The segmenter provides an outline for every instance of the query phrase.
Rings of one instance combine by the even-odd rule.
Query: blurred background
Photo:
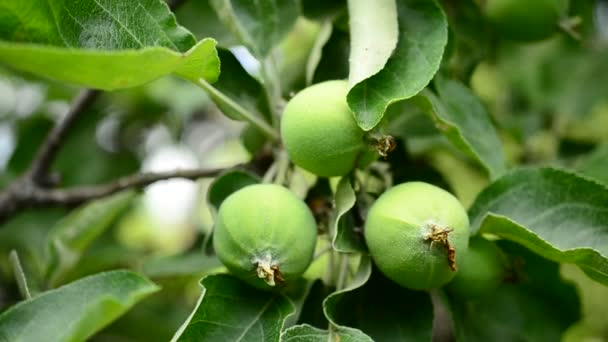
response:
[[[488,108],[500,132],[509,165],[552,165],[578,170],[608,184],[608,109],[608,1],[572,1],[571,13],[581,17],[582,23],[576,28],[583,37],[582,43],[562,35],[539,43],[518,44],[487,39],[487,46],[479,43],[480,28],[463,26],[458,21],[463,12],[448,13],[453,26],[463,41],[451,42],[449,54],[444,61],[444,70],[468,82]],[[66,187],[101,183],[138,171],[164,171],[177,168],[228,167],[249,161],[264,141],[250,131],[246,124],[227,119],[198,87],[174,77],[167,77],[134,89],[103,93],[94,106],[78,121],[53,167],[62,175],[61,185]],[[200,293],[199,279],[206,273],[220,270],[220,264],[202,251],[206,235],[214,223],[206,202],[206,192],[212,179],[202,179],[196,182],[176,179],[153,184],[98,238],[90,244],[79,261],[53,285],[59,285],[101,270],[128,267],[144,273],[162,286],[163,290],[149,297],[94,339],[100,341],[167,341],[190,312]],[[0,66],[0,190],[26,170],[36,150],[50,128],[65,115],[78,88],[35,78]],[[424,172],[430,170],[451,188],[466,205],[470,205],[477,193],[488,181],[483,171],[451,148],[426,116],[412,109],[398,106],[402,119],[391,122],[390,129],[396,137],[407,138],[406,159]],[[45,241],[50,227],[68,212],[63,207],[24,211],[0,228],[0,312],[20,299],[7,256],[12,249],[19,251],[31,289],[36,292],[49,287],[44,283]],[[562,274],[577,283],[582,296],[584,319],[568,331],[565,341],[608,341],[608,289],[590,280],[577,268],[564,265]],[[306,65],[311,47],[322,28],[319,22],[302,17],[275,54],[286,98],[304,86]],[[338,19],[324,50],[313,81],[348,77],[348,27]],[[176,13],[179,22],[201,38],[212,36],[224,46],[233,45],[205,1],[186,1]],[[234,46],[229,51],[252,77],[258,77],[259,64],[243,47]],[[336,9],[344,4],[336,0]]]

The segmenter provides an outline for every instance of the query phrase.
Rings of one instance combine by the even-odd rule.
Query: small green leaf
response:
[[[397,45],[399,33],[397,14],[397,6],[395,0],[349,0],[348,4],[350,35],[351,41],[349,82],[352,86],[379,72],[385,65]]]
[[[471,299],[450,298],[449,304],[454,322],[455,334],[458,341],[482,341],[495,340],[497,336],[506,341],[558,341],[566,329],[580,318],[580,304],[575,286],[560,277],[559,264],[544,259],[520,246],[508,241],[503,241],[499,243],[502,250],[507,253],[513,265],[511,279],[486,297]]]
[[[217,177],[210,186],[207,195],[207,201],[213,214],[216,214],[221,204],[228,196],[242,188],[251,185],[259,183],[260,179],[256,176],[246,171],[236,169],[228,171]]]
[[[126,191],[109,197],[91,202],[73,211],[56,223],[50,231],[47,240],[47,245],[50,255],[50,259],[47,271],[47,279],[51,286],[57,285],[65,275],[77,262],[93,241],[106,231],[121,213],[130,206],[136,195],[131,191]]]
[[[0,61],[20,70],[62,81],[100,89],[109,90],[131,87],[143,84],[162,76],[173,73],[190,80],[204,79],[212,83],[219,75],[219,64],[213,39],[205,39],[197,44],[192,34],[176,23],[175,18],[163,0],[144,0],[133,6],[129,3],[100,0],[85,0],[76,2],[63,0],[25,0],[16,2],[6,1],[0,3]]]
[[[329,331],[316,328],[307,324],[303,324],[289,328],[282,333],[280,341],[283,342],[323,342],[332,341],[331,337],[341,342],[372,342],[373,340],[359,330],[346,327],[335,328],[331,333]]]
[[[0,340],[16,342],[37,341],[82,341],[87,339],[121,315],[145,297],[158,290],[157,286],[139,275],[129,271],[119,270],[94,275],[41,294],[32,299],[20,303],[4,312],[0,317]]]
[[[347,98],[348,103],[355,115],[358,125],[363,129],[367,131],[375,127],[381,120],[388,106],[392,103],[412,97],[421,91],[430,81],[438,70],[447,41],[447,19],[442,11],[435,1],[423,0],[401,0],[397,2],[399,33],[399,37],[396,48],[382,70],[354,86],[349,92]]]
[[[483,191],[477,198],[470,211],[472,232],[490,233],[518,243],[546,258],[557,262],[574,263],[598,282],[608,285],[608,188],[591,180],[564,171],[548,168],[522,169],[510,173],[497,180]]]
[[[294,306],[288,298],[278,293],[258,290],[227,274],[210,275],[202,280],[203,292],[196,307],[189,318],[175,335],[172,341],[278,341],[286,318],[294,312]]]
[[[265,57],[271,52],[272,48],[278,44],[291,29],[295,22],[299,14],[299,8],[298,1],[292,0],[261,0],[257,1],[241,0],[210,0],[211,5],[219,18],[229,31],[230,30],[239,42],[247,47],[258,57]]]
[[[377,342],[408,341],[431,341],[432,333],[433,309],[429,293],[409,290],[397,285],[383,276],[377,269],[372,269],[367,257],[362,257],[362,265],[351,286],[345,290],[331,295],[327,298],[324,304],[326,315],[334,324],[354,325]]]
[[[218,53],[221,63],[222,72],[214,87],[246,109],[254,113],[270,122],[270,111],[264,89],[258,80],[249,75],[232,53],[228,50],[219,48]],[[211,98],[218,107],[225,115],[234,120],[245,120],[240,113],[236,112],[231,108],[210,93]]]
[[[332,243],[334,249],[340,252],[365,252],[366,250],[363,240],[362,233],[354,232],[355,226],[351,216],[347,214],[355,205],[356,199],[356,195],[352,187],[349,177],[343,177],[338,184],[335,195],[335,217],[332,229],[334,235]]]
[[[342,290],[337,291],[327,296],[323,303],[323,311],[330,324],[339,329],[351,329],[357,331],[357,330],[342,325],[338,323],[342,310],[346,309],[340,305],[343,302],[353,295],[354,291],[364,285],[370,279],[372,265],[370,257],[366,255],[361,255],[359,266],[356,273],[351,280],[348,286]],[[345,254],[343,257],[347,257]]]

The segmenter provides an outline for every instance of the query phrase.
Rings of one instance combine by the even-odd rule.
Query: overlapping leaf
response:
[[[548,168],[518,170],[504,176],[485,189],[477,198],[470,211],[472,232],[490,233],[518,243],[548,259],[559,262],[576,264],[590,276],[601,283],[608,284],[608,188],[597,182],[560,170]]]
[[[210,0],[211,5],[217,15],[224,25],[234,36],[239,42],[249,48],[252,53],[258,57],[265,57],[271,52],[272,48],[280,42],[293,26],[299,13],[298,1],[292,0],[262,0],[258,1],[240,0]]]
[[[392,54],[382,69],[372,76],[356,84],[349,92],[347,98],[348,104],[355,114],[358,125],[366,131],[375,127],[381,120],[388,106],[392,103],[412,97],[421,91],[430,81],[438,70],[447,40],[447,19],[442,11],[435,1],[423,0],[401,0],[397,2],[399,33],[397,45]]]
[[[190,80],[204,79],[213,83],[219,74],[219,63],[215,49],[215,40],[205,39],[197,44],[192,34],[177,24],[173,15],[162,0],[127,1],[89,0],[76,2],[63,0],[26,0],[21,1],[5,1],[0,4],[0,61],[17,69],[62,81],[108,90],[137,86],[162,76],[173,73]]]
[[[197,306],[189,318],[175,335],[172,341],[278,341],[286,318],[294,312],[294,306],[288,298],[278,293],[256,289],[229,275],[223,274],[207,276],[201,282],[204,289]]]
[[[0,317],[0,341],[81,341],[85,340],[125,312],[143,298],[158,290],[157,286],[135,273],[128,271],[111,271],[84,278],[54,290],[45,292],[34,298],[20,303],[6,311]]]
[[[485,297],[469,299],[450,298],[450,306],[454,323],[455,334],[458,341],[471,341],[494,340],[499,335],[503,340],[516,341],[558,341],[566,329],[580,318],[580,306],[577,291],[574,285],[565,281],[560,277],[559,264],[547,260],[511,242],[502,241],[499,245],[508,256],[512,264],[510,272],[509,281]]]
[[[131,191],[127,191],[107,198],[94,201],[74,211],[62,219],[50,230],[47,242],[50,255],[50,263],[47,272],[47,279],[52,285],[57,284],[69,269],[76,264],[82,255],[93,241],[106,230],[108,229],[113,222],[132,202],[135,197],[135,193]]]

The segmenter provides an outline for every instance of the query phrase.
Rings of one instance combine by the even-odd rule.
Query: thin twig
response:
[[[73,102],[69,112],[56,125],[47,136],[45,140],[39,149],[30,167],[29,174],[30,179],[37,184],[49,184],[49,170],[69,131],[76,121],[77,118],[90,107],[101,92],[98,90],[87,89],[80,92]]]
[[[193,180],[205,177],[215,176],[222,172],[225,168],[205,169],[180,170],[152,173],[141,173],[123,177],[105,184],[90,186],[81,186],[63,189],[56,189],[40,187],[25,178],[12,184],[8,189],[0,194],[0,223],[16,213],[25,209],[38,207],[53,206],[62,206],[66,207],[78,205],[88,201],[108,196],[126,189],[140,189],[155,182],[175,178],[181,178]]]

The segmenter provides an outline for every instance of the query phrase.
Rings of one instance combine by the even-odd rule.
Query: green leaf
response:
[[[207,201],[213,214],[216,214],[221,204],[228,196],[244,187],[259,183],[260,179],[256,176],[246,171],[235,169],[237,170],[231,170],[224,173],[217,177],[210,186],[207,195]]]
[[[418,106],[434,120],[438,128],[450,141],[453,145],[483,166],[491,178],[496,178],[505,172],[505,163],[500,140],[488,114],[479,101],[467,88],[455,81],[446,81],[445,88],[441,88],[443,98],[439,99],[435,94],[428,90],[424,91],[413,100]]]
[[[366,131],[375,127],[381,120],[388,106],[392,103],[412,97],[421,91],[430,81],[438,70],[447,40],[447,21],[444,14],[435,1],[423,0],[401,0],[397,2],[399,30],[399,37],[397,45],[390,58],[379,72],[354,86],[349,92],[347,98],[348,103],[355,115],[358,125]]]
[[[558,341],[565,330],[580,318],[580,305],[576,288],[573,284],[565,281],[560,277],[559,264],[546,260],[511,242],[503,241],[500,244],[501,249],[506,252],[515,268],[509,282],[504,284],[486,297],[469,300],[450,298],[450,308],[454,322],[455,334],[458,341],[480,341],[495,340],[497,336],[506,341]]]
[[[219,64],[213,39],[205,39],[197,44],[192,34],[176,23],[175,18],[163,0],[144,0],[133,6],[127,3],[104,0],[86,0],[77,2],[62,0],[43,1],[39,0],[25,0],[20,2],[5,1],[0,4],[0,61],[20,70],[66,82],[107,90],[131,87],[143,84],[162,76],[173,73],[190,80],[204,79],[213,82],[219,74]]]
[[[212,39],[204,39],[185,53],[176,52],[162,47],[148,47],[137,50],[104,51],[85,49],[69,49],[43,45],[0,42],[0,61],[20,70],[61,81],[98,89],[111,90],[137,86],[172,73],[189,80],[196,80],[200,78],[213,82],[219,74],[219,63],[215,48],[216,42]]]
[[[203,292],[196,307],[189,318],[175,335],[172,341],[278,341],[285,319],[294,312],[294,306],[288,298],[278,293],[256,289],[227,274],[210,275],[202,280]]]
[[[350,36],[351,41],[349,83],[354,85],[368,78],[382,70],[397,44],[399,33],[397,14],[397,6],[395,0],[348,0]]]
[[[23,42],[62,47],[73,49],[78,48],[108,50],[136,49],[151,46],[160,46],[184,52],[194,45],[195,40],[191,33],[177,25],[174,17],[165,3],[158,0],[140,0],[137,6],[127,2],[119,2],[108,0],[84,0],[76,2],[65,0],[24,0],[22,1],[3,1],[0,5],[0,39],[15,42]]]
[[[363,240],[362,233],[358,233],[354,231],[355,225],[351,216],[347,214],[355,205],[356,199],[356,195],[348,177],[343,177],[338,184],[335,195],[335,217],[332,229],[334,235],[332,243],[334,249],[340,252],[365,252],[366,250]]]
[[[358,272],[352,285],[344,291],[330,295],[326,300],[324,305],[328,319],[336,324],[354,326],[358,328],[377,342],[408,341],[431,341],[432,336],[433,308],[429,294],[425,292],[408,290],[397,285],[383,276],[377,269],[372,270],[367,257],[362,257],[362,266],[367,268],[364,273]]]
[[[608,186],[608,144],[604,144],[599,146],[583,159],[577,166],[577,170],[583,174],[596,180]]]
[[[352,296],[354,291],[364,285],[370,279],[372,265],[370,257],[362,254],[358,269],[347,287],[331,294],[323,301],[323,311],[326,317],[333,326],[338,329],[351,329],[358,332],[358,330],[344,326],[338,323],[341,313],[340,311],[346,309],[340,305],[351,296]],[[343,257],[347,257],[345,254]]]
[[[282,333],[280,341],[283,342],[323,342],[332,341],[331,337],[341,342],[372,342],[373,340],[368,336],[356,329],[345,327],[336,328],[330,333],[329,331],[316,328],[307,324],[303,324],[289,328]]]
[[[608,188],[591,180],[564,171],[548,168],[522,169],[509,173],[496,181],[484,190],[477,198],[470,211],[472,232],[490,233],[518,243],[546,258],[557,262],[574,263],[598,282],[608,285]]]
[[[258,80],[249,75],[236,58],[229,50],[223,49],[218,49],[218,53],[221,63],[222,72],[218,80],[213,86],[234,101],[251,112],[270,121],[270,111],[264,89]],[[225,115],[234,120],[245,120],[240,113],[235,111],[232,107],[228,106],[221,100],[210,93],[211,98],[218,107]]]
[[[91,202],[73,211],[56,223],[49,232],[47,245],[50,255],[49,265],[47,271],[48,282],[53,286],[57,285],[69,270],[74,266],[93,241],[109,228],[116,218],[130,206],[136,195],[131,191],[126,191],[109,197]]]
[[[479,162],[487,171],[491,178],[495,179],[505,171],[505,162],[500,139],[489,114],[477,96],[473,94],[471,90],[461,83],[454,80],[447,80],[440,77],[436,81],[437,91],[444,108],[435,113],[435,119],[448,127],[444,134],[460,149]]]
[[[237,39],[242,44],[249,48],[257,57],[266,57],[271,51],[291,29],[295,22],[299,14],[299,8],[298,1],[294,0],[261,0],[257,1],[241,0],[210,0],[211,5],[219,18],[227,28]]]
[[[87,339],[95,333],[121,315],[146,296],[158,290],[157,286],[139,275],[130,271],[118,270],[99,274],[84,278],[54,290],[42,293],[32,299],[20,303],[6,311],[0,317],[0,340],[17,342],[22,341],[82,341]]]

